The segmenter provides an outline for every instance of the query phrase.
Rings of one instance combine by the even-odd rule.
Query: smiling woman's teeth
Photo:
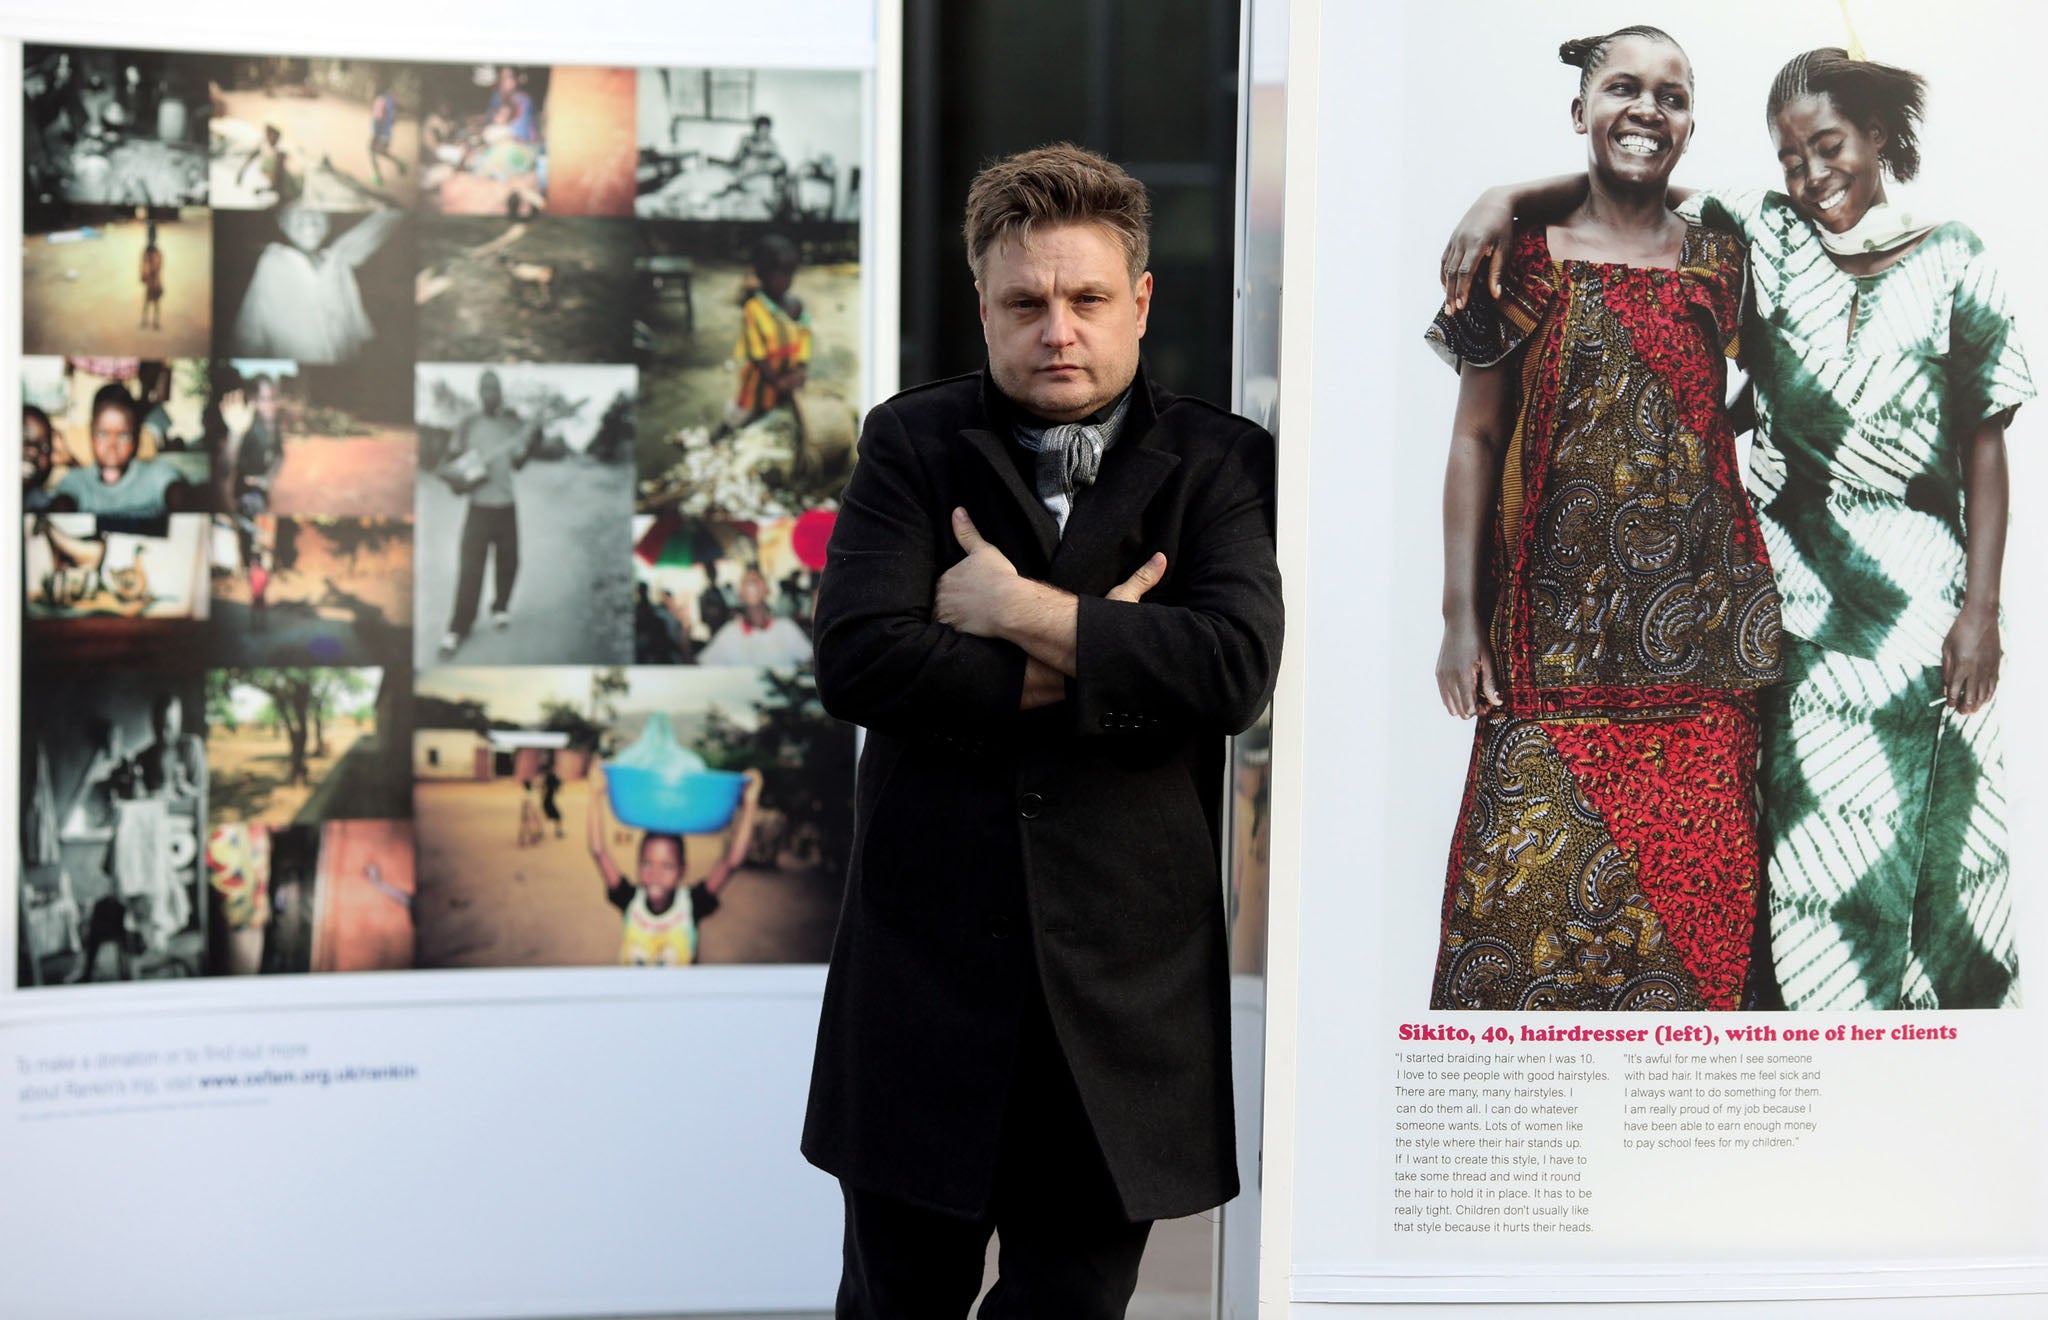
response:
[[[1624,150],[1634,154],[1647,155],[1656,154],[1661,148],[1661,144],[1654,139],[1640,135],[1624,135],[1618,139],[1618,145]]]
[[[1846,189],[1830,194],[1816,202],[1816,208],[1823,212],[1831,211],[1844,201],[1846,197]]]

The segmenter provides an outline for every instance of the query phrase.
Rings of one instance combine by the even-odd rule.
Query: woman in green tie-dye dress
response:
[[[1779,73],[1766,108],[1785,174],[1785,193],[1696,193],[1681,208],[1692,220],[1737,231],[1750,246],[1750,290],[1741,333],[1757,418],[1748,479],[1782,597],[1785,682],[1762,697],[1760,783],[1774,986],[1762,985],[1752,1002],[1800,1009],[1989,1008],[2019,1003],[1998,708],[1999,595],[2007,511],[2006,424],[2034,389],[1996,271],[1972,230],[1888,204],[1884,182],[1914,175],[1923,84],[1916,75],[1827,48],[1796,57]],[[1492,192],[1466,218],[1447,250],[1443,276],[1454,303],[1515,212],[1542,214],[1571,203],[1574,193],[1560,180]]]
[[[1996,689],[2000,656],[1998,606],[2007,499],[2004,433],[2013,411],[2035,393],[1996,271],[1972,230],[1887,205],[1883,176],[1912,177],[1922,82],[1904,71],[1823,49],[1795,58],[1777,77],[1768,108],[1786,175],[1786,193],[1695,198],[1707,221],[1735,227],[1752,247],[1752,304],[1743,332],[1758,419],[1748,479],[1781,585],[1787,684],[1765,695],[1761,776],[1773,964],[1787,1006],[1804,1009],[1995,1007],[2019,1001]]]

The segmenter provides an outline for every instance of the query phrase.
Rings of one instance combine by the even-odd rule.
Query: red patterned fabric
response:
[[[1755,715],[1743,706],[1717,702],[1684,719],[1557,725],[1550,735],[1576,785],[1601,813],[1611,836],[1634,865],[1637,884],[1665,922],[1668,937],[1697,985],[1704,1008],[1737,1008],[1750,955],[1759,868],[1755,812],[1749,794],[1751,775],[1736,768],[1754,765],[1758,749]]]

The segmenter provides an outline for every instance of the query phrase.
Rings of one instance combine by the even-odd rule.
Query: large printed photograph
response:
[[[813,687],[811,617],[839,495],[852,464],[867,347],[859,259],[868,125],[863,75],[851,71],[557,66],[28,46],[23,53],[22,663],[22,880],[14,887],[18,985],[448,967],[823,961],[829,945],[850,830],[854,731],[825,715]]]
[[[2039,727],[2039,702],[2015,676],[2037,635],[2022,510],[2032,485],[2032,382],[2021,308],[2039,297],[2020,211],[1988,179],[1980,124],[1998,108],[1951,35],[1925,16],[1857,11],[1857,49],[1837,7],[1811,5],[1757,39],[1686,7],[1655,28],[1616,31],[1578,10],[1480,25],[1483,58],[1517,115],[1452,158],[1411,141],[1397,179],[1410,204],[1398,283],[1413,323],[1391,341],[1407,361],[1387,479],[1428,498],[1403,501],[1397,538],[1446,558],[1393,581],[1391,637],[1416,699],[1390,736],[1413,753],[1397,791],[1417,828],[1390,842],[1403,938],[1390,966],[1412,1003],[1442,1009],[1986,1009],[2020,1006],[2030,961],[2024,879],[2039,863],[2017,821],[2040,770],[2018,728]],[[1445,309],[1437,275],[1449,242],[1453,267],[1497,254],[1464,304]]]
[[[415,825],[420,847],[416,919],[420,967],[584,965],[679,967],[697,963],[824,961],[834,927],[852,823],[853,730],[825,714],[808,673],[745,668],[566,668],[438,669],[421,674],[413,756]]]

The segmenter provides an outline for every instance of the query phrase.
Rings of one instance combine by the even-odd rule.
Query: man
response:
[[[443,662],[451,658],[473,628],[481,599],[486,555],[492,555],[494,583],[493,622],[501,630],[510,625],[509,602],[519,566],[519,539],[513,475],[533,458],[542,441],[542,420],[526,421],[504,404],[502,387],[496,372],[487,370],[479,378],[480,412],[465,416],[454,429],[439,475],[469,503],[461,534],[457,589],[453,613],[438,653]]]
[[[1216,853],[1225,735],[1248,726],[1267,704],[1280,650],[1281,613],[1272,535],[1271,438],[1247,421],[1151,386],[1138,362],[1151,299],[1145,190],[1114,164],[1070,146],[1054,146],[994,164],[971,186],[965,230],[988,352],[987,371],[906,392],[872,410],[832,538],[816,616],[818,684],[828,709],[869,729],[856,791],[856,844],[827,986],[804,1138],[805,1155],[843,1182],[847,1219],[839,1316],[959,1319],[976,1296],[990,1232],[1001,1234],[1001,1276],[980,1314],[1077,1320],[1124,1315],[1151,1220],[1206,1210],[1235,1194],[1224,928]]]

